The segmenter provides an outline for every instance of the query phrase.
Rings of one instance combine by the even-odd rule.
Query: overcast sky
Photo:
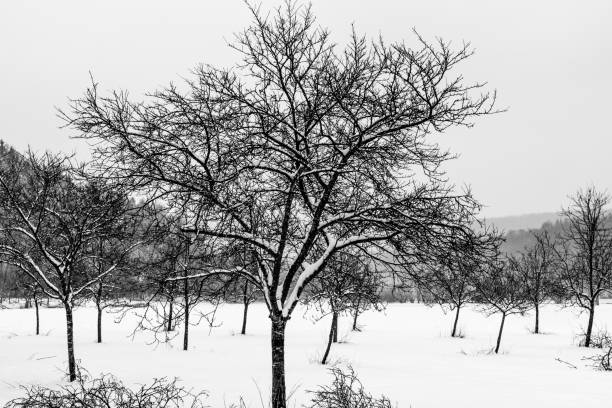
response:
[[[439,36],[455,42],[470,41],[477,53],[463,68],[466,78],[487,82],[498,91],[499,106],[510,108],[506,113],[481,119],[472,130],[450,130],[439,138],[441,144],[462,156],[446,167],[453,183],[470,185],[475,195],[487,206],[483,212],[488,217],[559,210],[570,193],[589,183],[612,192],[612,133],[610,129],[612,82],[612,0],[519,0],[493,1],[487,0],[395,1],[313,0],[313,8],[321,25],[328,27],[339,42],[347,38],[351,23],[370,37],[381,35],[388,41],[413,41],[412,27],[429,39]],[[236,60],[236,54],[225,45],[235,32],[248,25],[249,15],[241,0],[207,1],[111,0],[99,1],[0,1],[0,138],[19,149],[74,151],[81,158],[87,157],[87,147],[70,138],[72,132],[60,129],[54,107],[66,107],[67,98],[79,96],[88,84],[90,70],[103,90],[125,88],[137,99],[147,91],[184,77],[200,62],[228,66]],[[276,6],[278,1],[262,1],[263,8]]]

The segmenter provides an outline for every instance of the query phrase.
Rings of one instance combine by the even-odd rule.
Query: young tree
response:
[[[571,197],[571,204],[561,212],[566,220],[558,240],[560,244],[557,254],[561,269],[561,281],[569,297],[571,303],[587,311],[589,316],[584,341],[584,347],[590,347],[595,310],[600,295],[611,288],[612,270],[612,218],[606,208],[610,201],[610,196],[591,187],[585,190],[581,190]]]
[[[82,98],[72,101],[70,112],[64,114],[67,124],[80,132],[80,136],[94,142],[98,168],[106,177],[131,181],[134,188],[153,197],[162,197],[176,209],[184,209],[189,220],[183,230],[247,245],[255,254],[258,268],[255,274],[240,267],[222,270],[215,268],[193,275],[193,279],[208,274],[239,274],[262,291],[271,322],[272,376],[272,408],[286,407],[284,348],[286,326],[302,294],[334,253],[355,247],[388,253],[393,239],[422,252],[445,243],[448,236],[472,224],[478,205],[468,193],[456,193],[444,181],[442,163],[454,157],[429,140],[428,135],[455,126],[472,125],[473,119],[491,112],[495,96],[482,92],[482,84],[465,84],[455,68],[472,54],[468,44],[454,50],[444,41],[430,43],[417,36],[415,49],[401,43],[369,42],[353,32],[345,49],[332,43],[328,30],[318,27],[309,8],[288,2],[269,16],[252,7],[253,24],[237,36],[233,46],[242,60],[229,70],[202,65],[183,91],[174,86],[154,92],[145,102],[132,102],[123,91],[100,97],[95,83]]]
[[[338,342],[338,322],[340,315],[354,309],[355,300],[363,290],[368,288],[361,286],[363,282],[362,275],[366,266],[358,256],[352,253],[344,252],[338,252],[327,262],[324,270],[314,278],[305,297],[304,302],[315,307],[320,315],[318,319],[331,315],[332,319],[326,349],[322,358],[321,364],[326,364],[332,344]]]
[[[120,221],[125,205],[126,196],[101,184],[75,178],[80,172],[73,168],[66,157],[47,154],[36,156],[30,153],[27,159],[0,168],[0,255],[3,261],[11,264],[30,277],[46,295],[59,300],[65,308],[69,377],[70,381],[76,380],[73,327],[73,308],[76,302],[87,295],[87,290],[116,269],[119,263],[137,244],[126,247],[117,257],[117,261],[99,271],[93,272],[85,266],[89,255],[87,249],[89,245],[104,236],[111,227]]]
[[[353,317],[352,326],[352,331],[362,331],[358,325],[358,317],[364,312],[371,309],[382,311],[385,306],[382,297],[383,290],[386,288],[385,278],[385,274],[373,269],[378,266],[375,264],[366,263],[360,268],[352,272],[356,287],[359,288],[351,299],[349,310]]]
[[[120,304],[120,298],[125,295],[133,283],[130,274],[134,266],[130,257],[125,255],[127,249],[131,248],[136,240],[140,240],[139,228],[142,228],[141,215],[136,211],[137,205],[126,196],[122,203],[122,207],[117,206],[113,215],[116,219],[114,223],[109,223],[106,231],[101,231],[97,239],[91,239],[85,247],[86,255],[84,267],[84,272],[90,279],[98,276],[97,282],[87,289],[96,306],[97,312],[97,342],[102,344],[102,319],[104,310],[111,306]],[[114,267],[113,273],[105,275],[102,273],[110,267]]]
[[[526,290],[526,296],[528,297],[535,312],[535,319],[534,334],[540,333],[540,305],[544,302],[560,294],[557,270],[556,272],[556,258],[555,251],[550,234],[546,231],[532,231],[531,233],[534,239],[534,244],[526,248],[517,256],[510,257],[509,260],[513,269],[518,273],[521,278]]]
[[[420,265],[413,279],[417,284],[420,290],[430,296],[441,305],[455,311],[455,315],[451,332],[451,338],[456,336],[461,307],[471,301],[475,291],[473,284],[473,275],[478,267],[480,259],[471,252],[449,248],[448,251],[443,251],[438,260]]]
[[[261,298],[261,290],[248,279],[238,274],[229,277],[223,286],[223,296],[225,300],[241,302],[243,306],[243,313],[241,329],[241,334],[245,336],[246,332],[249,306],[258,299]],[[257,267],[255,258],[250,252],[247,245],[239,245],[228,250],[228,256],[233,267],[241,267],[256,274]]]
[[[39,299],[43,293],[40,288],[27,274],[19,274],[16,279],[15,284],[19,290],[21,296],[25,297],[25,308],[30,308],[33,303],[35,312],[35,334],[40,335],[40,320]]]
[[[517,271],[513,269],[508,259],[500,257],[492,260],[484,267],[479,269],[474,281],[477,292],[475,299],[484,305],[484,311],[489,315],[497,313],[501,313],[502,317],[495,348],[495,353],[499,352],[506,317],[513,314],[523,314],[529,307],[529,300],[525,285]]]

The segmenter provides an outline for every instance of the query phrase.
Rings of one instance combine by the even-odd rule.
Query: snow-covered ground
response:
[[[343,343],[332,346],[331,362],[352,365],[369,392],[386,395],[401,408],[455,408],[526,407],[583,408],[612,406],[612,373],[594,371],[580,358],[599,352],[577,347],[577,335],[587,316],[578,316],[577,311],[549,305],[541,312],[541,328],[547,334],[531,335],[533,315],[512,316],[507,319],[500,355],[489,354],[498,330],[499,316],[487,318],[473,309],[462,312],[460,327],[466,338],[448,337],[453,315],[444,314],[440,308],[414,304],[390,304],[384,314],[370,312],[361,317],[362,332],[350,332],[350,318],[341,318],[340,335]],[[209,390],[209,406],[225,407],[243,397],[249,407],[261,407],[260,394],[265,399],[269,393],[270,375],[269,326],[264,305],[256,304],[250,308],[249,335],[238,335],[242,311],[241,305],[226,305],[219,312],[220,326],[211,332],[205,324],[192,329],[191,350],[182,352],[180,332],[171,344],[149,345],[150,335],[141,334],[132,339],[127,337],[135,325],[132,318],[115,325],[112,313],[104,318],[104,344],[95,343],[95,309],[81,307],[75,312],[76,352],[82,366],[92,374],[111,373],[129,384],[148,382],[155,377],[177,377],[190,388]],[[55,385],[62,383],[66,358],[63,310],[41,308],[41,336],[34,336],[34,311],[20,309],[0,310],[0,404],[20,394],[19,384]],[[287,388],[294,392],[290,406],[299,406],[308,399],[307,391],[330,381],[327,368],[317,363],[326,342],[329,320],[316,323],[297,310],[287,328]],[[612,304],[601,304],[597,310],[596,327],[612,329]],[[574,365],[576,369],[557,361],[557,358]]]

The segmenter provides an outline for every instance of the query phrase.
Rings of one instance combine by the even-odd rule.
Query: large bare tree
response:
[[[272,376],[272,407],[286,407],[284,350],[285,328],[304,290],[335,253],[353,246],[385,259],[394,258],[393,240],[414,255],[445,244],[449,234],[456,235],[471,222],[478,205],[468,193],[456,192],[445,181],[442,163],[454,157],[429,140],[429,135],[456,126],[471,126],[475,118],[491,112],[495,96],[482,92],[483,83],[465,83],[456,68],[473,53],[466,43],[455,49],[442,40],[431,43],[416,35],[413,44],[370,42],[353,32],[344,47],[333,43],[327,30],[318,26],[310,9],[289,1],[270,15],[252,7],[253,24],[237,35],[233,45],[241,60],[228,70],[201,65],[184,87],[170,86],[150,94],[144,101],[132,101],[124,91],[101,96],[95,84],[63,114],[68,125],[79,132],[79,136],[96,143],[94,155],[99,169],[106,177],[131,181],[138,190],[184,211],[189,220],[184,229],[250,246],[259,265],[255,273],[241,268],[213,268],[201,274],[240,274],[262,291],[271,322]]]

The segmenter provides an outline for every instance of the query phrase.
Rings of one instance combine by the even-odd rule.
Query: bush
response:
[[[313,391],[314,396],[310,408],[392,408],[391,402],[384,396],[378,399],[367,393],[351,367],[345,372],[335,367],[330,369],[334,379],[331,386],[321,386],[318,391]]]
[[[93,380],[81,379],[74,383],[56,390],[38,386],[24,387],[26,396],[12,400],[6,404],[4,408],[97,408],[101,407],[114,408],[157,408],[161,407],[170,408],[205,408],[202,401],[207,395],[203,392],[193,394],[177,384],[176,380],[156,379],[149,385],[143,385],[134,391],[112,376],[108,375]]]
[[[598,370],[605,371],[612,371],[612,346],[609,346],[608,350],[601,354],[589,357],[582,358],[591,362],[592,367]]]
[[[601,330],[591,336],[591,347],[596,348],[602,348],[612,347],[612,336],[605,330]]]

